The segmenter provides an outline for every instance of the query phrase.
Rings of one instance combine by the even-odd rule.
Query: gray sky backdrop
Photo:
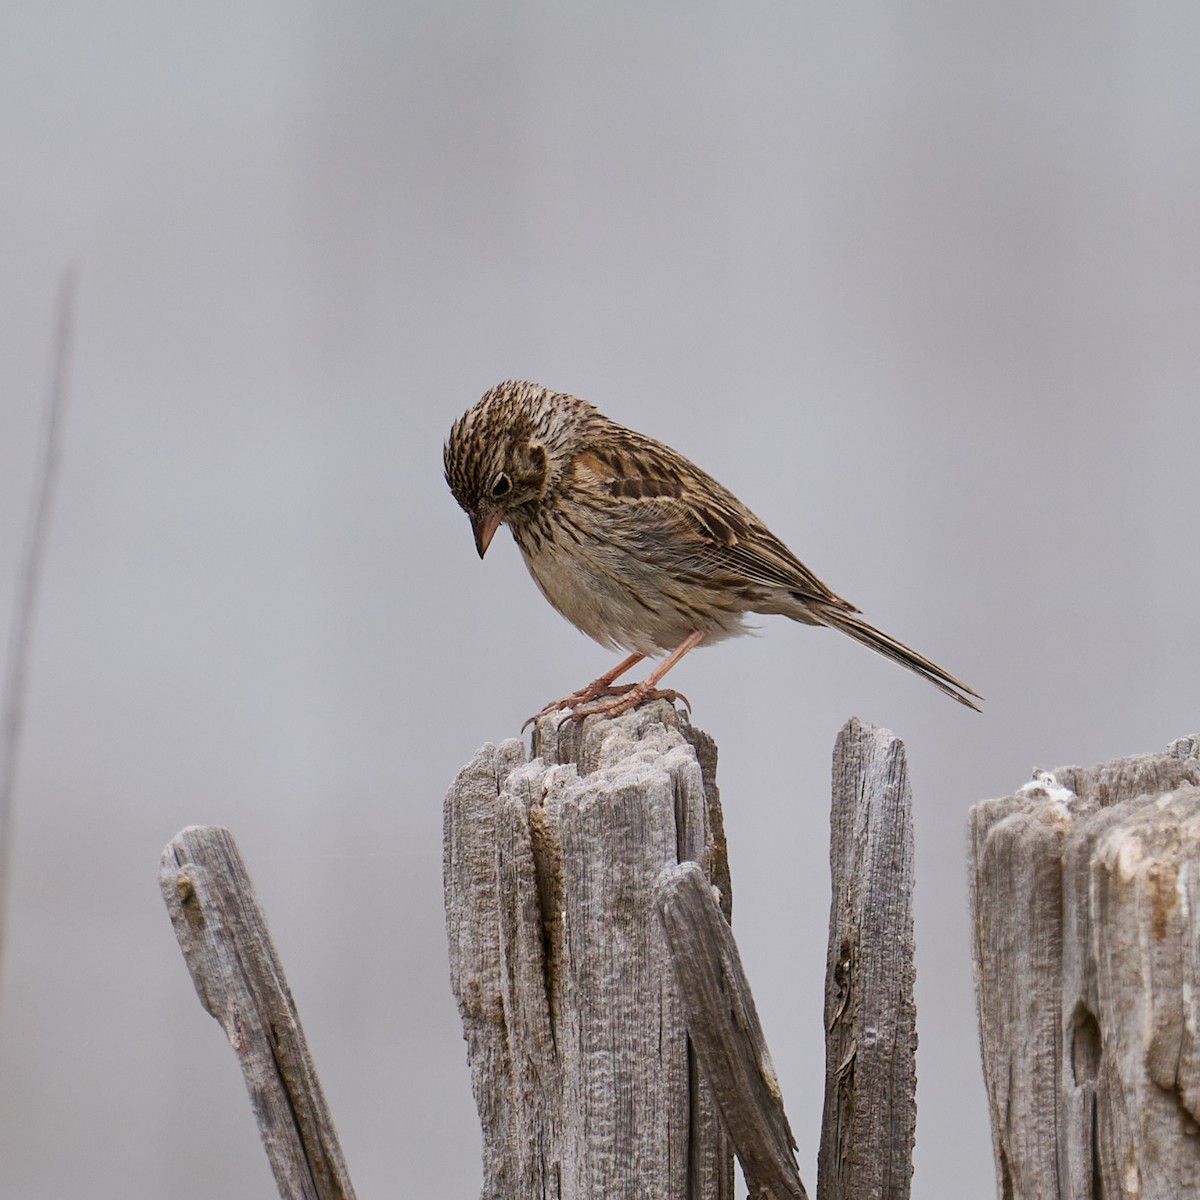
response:
[[[671,442],[740,494],[832,587],[988,696],[981,718],[844,638],[765,618],[761,635],[691,655],[673,677],[719,745],[738,934],[812,1187],[820,1103],[829,757],[836,730],[850,714],[894,728],[908,744],[916,807],[920,1114],[915,1197],[990,1196],[993,1184],[968,959],[964,832],[970,802],[1011,791],[1040,766],[1153,749],[1198,728],[1195,628],[1200,352],[1200,6],[1179,4],[574,4],[14,2],[0,14],[0,619],[8,619],[48,369],[53,291],[66,264],[79,263],[78,327],[63,470],[38,621],[17,819],[10,939],[0,998],[0,1193],[16,1198],[274,1195],[233,1056],[196,1001],[154,882],[161,847],[184,824],[222,822],[236,831],[276,936],[361,1196],[473,1197],[478,1186],[478,1132],[445,958],[441,908],[441,800],[450,778],[482,742],[513,735],[526,715],[614,662],[543,603],[503,532],[483,565],[441,477],[441,444],[452,419],[498,379],[523,376],[589,398],[611,416]]]

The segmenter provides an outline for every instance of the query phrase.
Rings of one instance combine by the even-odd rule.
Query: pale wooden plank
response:
[[[785,1114],[779,1084],[731,929],[719,907],[711,884],[695,862],[685,862],[663,869],[656,884],[657,907],[666,932],[671,964],[699,1067],[707,1079],[744,1172],[751,1196],[803,1200],[807,1197],[793,1154],[796,1144]]]
[[[916,1028],[912,899],[914,860],[911,792],[903,743],[889,731],[851,719],[841,730],[834,748],[830,856],[832,887],[825,998],[826,1054],[825,1098],[818,1166],[818,1197],[822,1200],[906,1200],[910,1193],[916,1118]]]
[[[163,853],[158,882],[202,1006],[221,1024],[241,1066],[259,1131],[283,1200],[353,1200],[354,1192],[284,972],[234,838],[226,828],[187,827],[170,842]]]

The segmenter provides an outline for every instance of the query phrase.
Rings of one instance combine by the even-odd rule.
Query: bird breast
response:
[[[714,596],[697,596],[694,581],[685,580],[670,553],[653,553],[643,540],[635,547],[626,543],[630,537],[639,542],[645,530],[615,531],[607,520],[603,538],[590,530],[588,520],[567,521],[549,505],[529,525],[514,524],[511,528],[530,574],[550,604],[581,631],[603,645],[652,656],[672,650],[697,628],[707,630],[703,645],[745,632],[742,604],[731,610],[713,602]]]

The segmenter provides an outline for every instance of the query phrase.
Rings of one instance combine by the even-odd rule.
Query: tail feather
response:
[[[981,711],[971,698],[983,700],[978,693],[931,661],[896,639],[871,625],[854,613],[836,609],[824,608],[818,611],[820,620],[864,645],[921,676],[959,703],[976,711]]]

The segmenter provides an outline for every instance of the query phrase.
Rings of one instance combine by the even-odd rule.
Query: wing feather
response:
[[[698,569],[727,574],[739,583],[782,589],[801,602],[814,602],[852,612],[859,611],[821,582],[761,520],[720,483],[662,443],[618,426],[620,436],[611,436],[576,456],[574,464],[575,479],[601,489],[628,509],[636,524],[650,531],[672,525],[678,536],[655,540],[688,547],[685,563]]]

